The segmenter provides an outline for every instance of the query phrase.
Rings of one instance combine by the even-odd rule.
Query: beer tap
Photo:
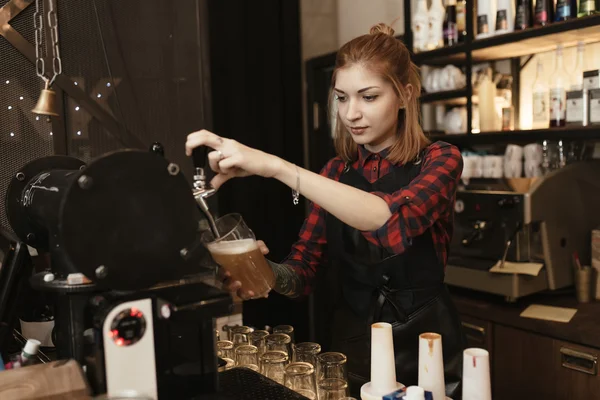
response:
[[[193,177],[193,195],[200,208],[204,213],[209,221],[210,227],[215,237],[220,237],[214,218],[211,213],[206,199],[216,193],[216,189],[211,186],[210,182],[206,183],[206,175],[204,170],[207,158],[207,146],[201,146],[193,149],[192,156],[195,169],[195,173]]]

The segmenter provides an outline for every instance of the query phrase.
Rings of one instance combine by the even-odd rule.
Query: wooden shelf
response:
[[[561,44],[565,47],[575,46],[579,40],[588,43],[600,42],[600,14],[559,22],[556,22],[546,26],[527,29],[475,40],[470,43],[464,43],[449,47],[445,47],[415,54],[413,58],[415,63],[419,64],[434,65],[459,64],[466,62],[467,53],[471,53],[473,62],[479,62],[512,58],[554,50],[557,44]]]
[[[480,39],[474,40],[470,47],[472,54],[473,62],[504,59],[555,50],[558,43],[566,47],[576,46],[578,41],[591,43],[600,41],[600,14],[584,17],[555,23],[542,27],[538,27]]]
[[[568,127],[537,130],[523,130],[492,132],[486,132],[475,134],[441,134],[437,133],[428,135],[430,139],[434,141],[439,140],[462,146],[469,145],[501,144],[515,143],[513,144],[524,144],[546,140],[554,141],[561,140],[569,141],[574,140],[600,140],[600,126],[572,127]]]
[[[452,90],[448,91],[444,91],[429,93],[424,93],[420,96],[420,100],[422,104],[436,104],[459,105],[465,105],[467,102],[468,91],[464,88],[462,89]]]

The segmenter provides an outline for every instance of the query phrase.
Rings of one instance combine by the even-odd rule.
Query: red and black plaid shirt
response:
[[[446,265],[448,250],[453,230],[453,213],[455,194],[462,170],[463,163],[460,151],[454,146],[444,142],[436,142],[426,147],[420,174],[407,186],[391,194],[372,192],[386,201],[392,214],[389,220],[380,228],[374,231],[362,231],[364,237],[370,242],[385,249],[394,254],[404,253],[414,238],[431,229],[434,246],[439,259]],[[292,247],[291,252],[283,263],[292,266],[304,281],[304,294],[310,293],[318,266],[327,262],[326,211],[316,204],[311,203],[309,214],[302,227],[299,239]],[[351,166],[372,183],[389,173],[394,165],[385,158],[387,154],[386,150],[376,154],[370,152],[360,145],[357,159]],[[338,181],[346,164],[337,156],[329,161],[320,174],[334,180]]]

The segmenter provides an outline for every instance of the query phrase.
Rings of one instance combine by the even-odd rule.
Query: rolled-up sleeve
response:
[[[387,203],[392,215],[384,225],[375,231],[362,231],[364,237],[370,242],[384,248],[392,254],[401,254],[412,244],[412,239],[421,235],[451,210],[459,180],[462,172],[463,163],[461,153],[457,147],[443,142],[436,142],[429,147],[423,159],[423,164],[419,175],[406,186],[395,192],[390,194],[379,192],[372,192]]]

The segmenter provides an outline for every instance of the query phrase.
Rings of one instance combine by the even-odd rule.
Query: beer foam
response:
[[[209,244],[208,247],[211,252],[216,253],[222,255],[231,255],[242,254],[254,250],[258,248],[258,246],[254,239],[239,239],[241,240],[226,241],[222,241],[214,243]]]

